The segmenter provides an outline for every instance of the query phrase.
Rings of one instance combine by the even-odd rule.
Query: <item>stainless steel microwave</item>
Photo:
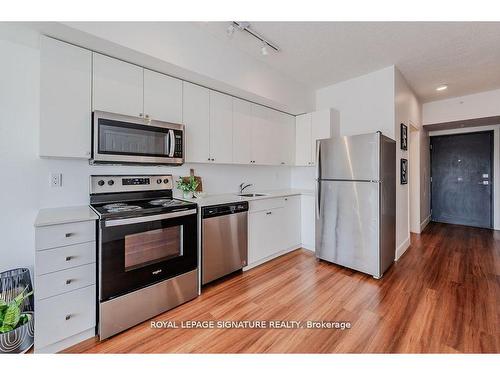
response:
[[[135,117],[94,110],[92,129],[92,164],[143,164],[166,165],[180,165],[184,163],[184,125],[158,121],[140,117]]]

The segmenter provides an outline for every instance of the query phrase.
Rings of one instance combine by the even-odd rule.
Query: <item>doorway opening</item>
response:
[[[431,209],[432,221],[486,228],[493,228],[493,145],[494,135],[493,131],[483,131],[479,132],[431,136]]]

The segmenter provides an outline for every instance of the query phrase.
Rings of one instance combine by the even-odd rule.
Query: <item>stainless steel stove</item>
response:
[[[197,211],[197,204],[173,198],[172,193],[173,182],[171,175],[142,175],[140,176],[90,176],[90,205],[99,216],[98,235],[98,293],[99,297],[98,326],[100,339],[104,339],[198,296]]]

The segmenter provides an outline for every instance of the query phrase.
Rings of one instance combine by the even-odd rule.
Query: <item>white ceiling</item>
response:
[[[500,88],[500,23],[462,22],[294,22],[251,22],[252,28],[283,49],[278,53],[270,52],[268,56],[262,56],[260,51],[261,43],[246,33],[236,32],[230,39],[225,32],[230,22],[199,22],[198,26],[217,38],[282,72],[299,82],[316,89],[371,72],[393,64],[398,67],[421,100],[425,102]],[[448,90],[436,93],[435,88],[442,83],[448,84]]]

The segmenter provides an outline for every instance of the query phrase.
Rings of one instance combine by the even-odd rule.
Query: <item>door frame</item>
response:
[[[492,184],[492,193],[490,197],[490,229],[500,229],[500,209],[497,209],[496,205],[500,203],[500,192],[497,186],[499,186],[500,172],[499,148],[500,144],[500,125],[496,125],[490,126],[464,128],[429,132],[430,144],[432,146],[432,138],[437,137],[459,135],[478,133],[491,133],[490,168],[490,172]],[[432,208],[433,204],[432,189],[432,149],[430,146],[430,169],[431,177],[430,198],[431,218],[432,216]]]

